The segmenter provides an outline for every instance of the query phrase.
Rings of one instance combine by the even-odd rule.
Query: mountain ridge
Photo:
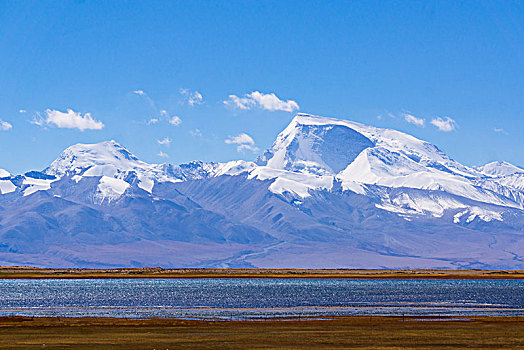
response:
[[[0,263],[46,266],[53,262],[62,266],[144,266],[154,264],[166,267],[184,266],[309,267],[491,267],[522,267],[524,259],[524,170],[507,162],[493,162],[477,167],[469,167],[458,163],[432,144],[396,130],[382,129],[345,120],[322,117],[299,113],[277,137],[273,145],[254,161],[234,161],[219,163],[195,161],[178,165],[144,163],[114,140],[93,144],[78,144],[69,147],[44,170],[15,175],[0,171]]]

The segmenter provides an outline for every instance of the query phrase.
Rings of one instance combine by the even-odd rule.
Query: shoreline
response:
[[[336,315],[293,317],[262,317],[258,319],[229,319],[225,318],[207,319],[166,317],[136,318],[132,318],[96,316],[92,317],[88,316],[23,316],[13,315],[11,316],[0,316],[0,328],[11,325],[22,326],[74,326],[87,325],[91,326],[98,325],[102,326],[127,325],[162,325],[166,326],[170,325],[191,324],[249,324],[272,323],[287,323],[291,322],[304,323],[358,322],[418,322],[422,323],[431,322],[468,322],[472,323],[481,322],[485,322],[502,323],[506,322],[517,323],[524,323],[524,316],[488,316],[466,315],[447,316],[443,315],[394,315],[390,316],[376,315],[352,315],[346,316],[340,315]]]
[[[487,270],[473,269],[455,270],[433,269],[403,269],[393,270],[371,269],[296,269],[281,268],[277,269],[229,268],[196,268],[166,269],[153,267],[135,268],[99,269],[64,268],[6,267],[0,267],[0,279],[200,279],[344,279],[474,279],[524,279],[524,270]]]

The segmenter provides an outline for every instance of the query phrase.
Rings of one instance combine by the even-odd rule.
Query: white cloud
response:
[[[196,129],[189,131],[190,135],[194,137],[201,137],[203,136],[200,130],[199,129]]]
[[[178,126],[182,123],[181,117],[180,119],[178,116],[173,116],[169,118],[168,121],[171,125]]]
[[[64,128],[77,129],[81,131],[88,130],[99,130],[105,127],[101,121],[94,120],[90,113],[86,113],[83,115],[70,109],[64,112],[57,110],[46,109],[45,114],[45,120],[38,112],[31,122],[32,123],[41,126],[45,124],[52,124],[59,128]]]
[[[169,146],[170,145],[172,141],[169,137],[165,137],[164,139],[158,140],[157,139],[158,144],[163,145]]]
[[[161,151],[157,154],[157,156],[165,158],[169,157],[169,155]]]
[[[296,101],[290,100],[284,101],[280,99],[273,93],[264,94],[258,91],[254,91],[241,97],[234,95],[229,95],[227,100],[222,102],[227,106],[244,110],[248,110],[256,107],[270,111],[281,111],[292,112],[299,109],[299,105]]]
[[[12,129],[12,124],[9,123],[0,119],[0,131],[7,131],[11,129]]]
[[[235,95],[228,95],[228,100],[224,101],[224,105],[244,110],[248,110],[256,106],[256,102],[250,98],[246,97],[239,97]]]
[[[445,118],[436,117],[438,118],[434,118],[429,122],[433,125],[437,127],[440,131],[449,132],[455,130],[457,126],[457,123],[453,119],[449,117],[443,117]]]
[[[404,113],[403,115],[406,122],[419,126],[423,127],[425,123],[425,121],[423,118],[419,118],[407,113]]]
[[[507,134],[509,133],[502,128],[498,128],[496,126],[493,130],[494,132],[506,135],[509,135]]]
[[[147,94],[142,90],[137,90],[133,91],[133,93],[138,95],[141,96],[147,96]]]
[[[187,103],[191,106],[203,104],[203,97],[201,93],[195,90],[196,91],[191,91],[188,89],[182,89],[184,88],[180,89],[180,92],[184,97]]]
[[[158,117],[152,117],[147,123],[148,125],[155,124],[156,124],[162,120],[168,120],[166,121],[172,125],[177,126],[178,126],[182,123],[182,119],[177,116],[174,116],[170,117],[168,112],[165,110],[160,110],[159,115]]]
[[[253,152],[257,152],[258,148],[255,146],[255,142],[252,137],[245,133],[242,133],[236,136],[229,136],[225,141],[226,144],[237,144],[237,150],[238,152],[242,152],[246,150],[249,150]]]
[[[255,146],[246,144],[242,144],[242,145],[237,146],[237,152],[243,152],[247,150],[251,151],[254,153],[258,152],[259,150],[259,148]]]
[[[255,143],[253,139],[249,135],[245,133],[242,133],[236,136],[231,136],[227,139],[225,141],[226,144],[249,144],[253,145]]]
[[[266,94],[261,93],[257,91],[251,92],[251,98],[253,98],[263,109],[271,111],[281,111],[292,112],[299,109],[298,105],[295,101],[291,100],[283,101],[278,98],[274,93]]]

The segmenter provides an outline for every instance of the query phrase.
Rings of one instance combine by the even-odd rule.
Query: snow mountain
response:
[[[91,145],[79,144],[68,147],[47,169],[14,176],[0,168],[0,264],[72,267],[159,266],[170,267],[343,267],[366,268],[524,268],[524,169],[505,162],[495,162],[477,167],[469,167],[456,162],[435,146],[399,131],[377,128],[345,120],[298,114],[277,137],[273,145],[253,162],[204,163],[199,161],[178,165],[144,163],[114,140]]]

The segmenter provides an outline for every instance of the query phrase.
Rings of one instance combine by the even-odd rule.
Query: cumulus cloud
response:
[[[258,91],[254,91],[241,97],[234,95],[229,95],[227,100],[222,102],[227,106],[243,110],[248,110],[256,107],[270,111],[281,111],[292,112],[299,109],[299,105],[296,101],[290,100],[285,101],[280,99],[273,93],[264,94]]]
[[[172,141],[169,137],[166,137],[160,140],[157,140],[158,144],[163,145],[169,146],[170,145]]]
[[[262,108],[266,110],[273,111],[281,111],[292,112],[299,109],[299,105],[295,101],[291,100],[284,101],[279,99],[274,93],[266,94],[261,93],[257,91],[251,93],[251,98],[257,102],[260,106]]]
[[[12,124],[11,124],[8,122],[4,121],[0,119],[0,131],[7,131],[11,129],[12,129]]]
[[[182,88],[181,90],[180,88],[180,93],[184,98],[188,105],[191,106],[203,104],[203,97],[201,93],[195,90],[196,91],[190,91],[192,90]]]
[[[165,153],[161,151],[157,154],[157,156],[165,158],[169,157],[168,154]]]
[[[165,110],[160,110],[159,114],[161,115],[157,118],[153,118],[147,123],[150,124],[154,124],[160,121],[160,119],[165,120],[167,120],[171,125],[178,126],[182,123],[182,119],[177,116],[170,116],[168,112]]]
[[[253,145],[244,144],[237,146],[237,152],[243,152],[247,150],[251,151],[251,152],[255,153],[259,151],[259,148]]]
[[[406,113],[404,113],[403,116],[404,116],[404,120],[409,123],[412,124],[419,126],[424,127],[425,121],[423,118],[419,118],[414,116],[414,115]]]
[[[178,126],[182,123],[181,117],[180,119],[178,116],[173,116],[169,118],[168,121],[171,125]]]
[[[162,121],[166,121],[170,124],[175,126],[179,126],[182,123],[182,119],[177,116],[173,115],[174,116],[170,116],[166,110],[162,110],[159,112],[159,116],[152,117],[145,123],[148,125],[156,124]]]
[[[455,130],[457,126],[457,123],[453,119],[449,117],[443,117],[445,118],[436,117],[438,118],[433,118],[430,122],[431,124],[435,126],[441,131],[445,132],[449,132]]]
[[[235,95],[229,95],[228,100],[224,101],[224,105],[244,110],[247,110],[252,108],[255,107],[256,103],[254,100],[248,97],[239,97]]]
[[[242,133],[236,136],[229,136],[225,141],[226,144],[234,144],[238,145],[237,147],[237,151],[240,152],[247,150],[254,152],[258,152],[258,148],[255,146],[255,142],[252,137],[245,133]]]
[[[255,143],[253,139],[249,135],[245,133],[242,133],[236,136],[230,136],[227,140],[226,138],[225,143],[230,144],[249,144],[253,145]]]
[[[86,113],[83,115],[68,108],[65,113],[58,110],[47,109],[45,112],[45,119],[38,112],[30,123],[40,126],[47,124],[57,126],[55,127],[62,128],[77,129],[81,131],[88,130],[100,130],[104,128],[104,124],[100,121],[95,120],[90,113]]]

